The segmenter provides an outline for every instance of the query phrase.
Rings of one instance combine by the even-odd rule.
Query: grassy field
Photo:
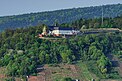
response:
[[[94,79],[95,81],[99,81],[101,79],[99,78],[94,74],[88,70],[88,65],[87,67],[86,62],[78,61],[78,63],[76,65],[81,69],[82,73],[80,76],[82,76],[83,80],[87,80],[88,81]]]
[[[80,72],[82,71],[81,77],[82,75],[84,79],[87,80],[91,80],[93,77],[89,71],[88,70],[87,66],[82,62],[78,62],[77,66],[78,65],[80,67],[81,71]]]

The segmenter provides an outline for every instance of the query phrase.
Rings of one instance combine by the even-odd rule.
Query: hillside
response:
[[[122,29],[122,16],[119,16],[114,18],[110,18],[106,17],[108,18],[103,18],[103,25],[102,23],[102,19],[101,18],[87,19],[81,19],[74,21],[70,23],[65,23],[61,24],[61,26],[66,27],[74,27],[78,29],[82,29],[83,28],[87,29],[94,28],[92,29],[101,28],[117,28]]]
[[[9,29],[1,33],[0,34],[0,65],[1,69],[2,67],[6,68],[6,72],[5,73],[7,76],[22,77],[22,78],[33,74],[34,75],[36,75],[38,66],[42,66],[41,67],[46,64],[73,64],[78,62],[76,61],[81,61],[79,67],[80,68],[85,72],[87,72],[87,74],[85,73],[81,73],[85,79],[91,79],[91,74],[90,76],[89,72],[95,74],[100,79],[104,78],[117,79],[121,79],[118,72],[113,66],[112,63],[107,57],[108,54],[111,54],[119,56],[119,58],[122,58],[122,51],[121,53],[122,47],[122,34],[120,33],[111,33],[101,34],[103,33],[97,34],[93,34],[78,36],[73,36],[70,38],[64,38],[57,40],[52,40],[40,39],[35,36],[39,35],[37,34],[42,32],[43,25],[39,26],[36,26],[23,29],[24,28],[12,30]],[[66,71],[73,71],[71,70],[70,70],[66,69]],[[56,76],[55,71],[54,72],[55,76]],[[63,70],[65,71],[65,67]],[[80,77],[80,78],[84,79],[81,77]]]
[[[54,24],[55,20],[56,21],[61,24],[62,23],[66,23],[74,21],[82,18],[84,19],[97,18],[101,17],[102,11],[102,6],[94,6],[96,7],[92,7],[78,8],[69,9],[61,10],[51,11],[43,12],[33,13],[20,15],[16,15],[10,16],[0,17],[0,31],[1,31],[7,28],[16,28],[20,27],[35,26],[39,24],[45,23],[44,24],[50,25]],[[119,16],[122,14],[122,4],[115,4],[113,5],[104,5],[103,8],[104,13],[104,17],[113,17],[111,18]]]

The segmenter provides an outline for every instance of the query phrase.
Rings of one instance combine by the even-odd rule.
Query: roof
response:
[[[70,28],[64,27],[52,26],[48,26],[50,30],[58,30],[56,29],[61,30],[73,30],[73,28],[69,27]]]

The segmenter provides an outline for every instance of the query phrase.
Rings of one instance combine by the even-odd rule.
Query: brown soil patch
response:
[[[38,81],[38,78],[35,76],[30,76],[28,79],[28,81]]]
[[[0,74],[0,78],[5,78],[6,76],[2,74]]]
[[[43,66],[43,70],[37,73],[39,74],[36,76],[29,76],[28,81],[54,81],[56,77],[58,79],[59,79],[63,77],[71,77],[75,79],[78,79],[80,77],[79,73],[79,69],[76,65],[64,64],[59,64],[56,66],[49,66],[47,65]]]

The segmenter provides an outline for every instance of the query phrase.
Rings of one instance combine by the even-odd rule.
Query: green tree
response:
[[[45,60],[45,54],[47,54],[43,51],[42,50],[39,54],[39,59],[41,64],[43,64]]]
[[[109,59],[103,55],[104,56],[101,56],[100,60],[97,61],[98,65],[98,66],[100,69],[102,73],[107,73],[108,71],[108,69],[110,69],[112,64],[111,63]]]

